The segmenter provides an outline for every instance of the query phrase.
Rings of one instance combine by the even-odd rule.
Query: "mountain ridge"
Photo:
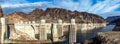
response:
[[[15,12],[11,14],[7,15],[4,15],[5,19],[6,18],[10,20],[7,22],[13,23],[18,22],[23,20],[24,21],[34,21],[38,22],[42,19],[46,19],[46,20],[48,23],[57,22],[58,18],[59,19],[63,20],[63,22],[69,23],[71,18],[72,18],[76,19],[76,23],[103,23],[107,22],[103,19],[105,18],[102,18],[102,17],[95,14],[84,12],[72,11],[60,8],[48,8],[45,10],[39,9],[37,8],[31,12],[27,14],[23,12]],[[19,19],[17,20],[15,21],[15,19]],[[14,20],[15,22],[13,22]]]

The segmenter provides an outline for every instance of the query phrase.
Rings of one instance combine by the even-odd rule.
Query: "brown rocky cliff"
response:
[[[40,19],[38,18],[42,16],[40,15],[45,15],[43,13],[45,12],[41,9],[36,8],[36,9],[31,12],[27,15],[27,18],[31,21],[38,21]]]
[[[50,23],[51,22],[57,22],[58,19],[62,19],[64,23],[65,22],[70,22],[71,17],[72,18],[75,18],[76,19],[76,23],[105,23],[106,21],[101,17],[97,15],[90,13],[84,12],[72,11],[60,8],[47,8],[46,10],[38,9],[38,8],[34,10],[28,14],[26,14],[22,12],[15,12],[14,16],[13,14],[11,14],[6,17],[9,17],[9,19],[13,19],[13,22],[12,20],[11,22],[10,20],[11,23],[12,21],[13,23],[14,19],[18,19],[20,19],[17,21],[21,20],[26,21],[35,21],[39,22],[41,18],[42,19],[46,19],[46,21]],[[15,22],[17,22],[16,20]]]
[[[7,18],[8,23],[16,23],[22,21],[30,21],[26,19],[25,14],[24,14],[20,12],[16,13],[18,12],[15,12],[9,15],[4,16]]]
[[[102,23],[106,21],[101,17],[94,14],[89,13],[85,12],[72,11],[60,8],[47,8],[45,11],[43,16],[42,17],[46,19],[47,19],[48,22],[56,22],[58,20],[56,19],[61,19],[65,22],[70,22],[71,17],[72,18],[75,18],[76,19],[76,23]],[[40,17],[40,19],[41,19],[41,18]]]
[[[98,42],[99,41],[101,42],[96,44],[120,44],[120,32],[110,31],[112,32],[99,32],[97,35]]]

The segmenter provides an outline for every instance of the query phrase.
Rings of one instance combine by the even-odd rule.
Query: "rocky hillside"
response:
[[[97,15],[90,13],[84,12],[72,11],[60,8],[47,8],[46,10],[38,9],[38,8],[34,10],[28,14],[26,14],[22,12],[15,12],[11,14],[7,15],[5,15],[3,16],[7,18],[9,23],[12,23],[17,22],[22,20],[25,21],[34,21],[39,22],[41,18],[42,19],[46,19],[47,22],[57,22],[58,19],[61,19],[65,22],[70,22],[71,17],[72,18],[75,18],[76,19],[76,23],[102,23],[106,21],[101,17]]]
[[[20,12],[15,12],[9,15],[4,15],[5,18],[7,18],[8,23],[12,23],[20,21],[29,21],[26,17],[26,15],[24,13]]]
[[[98,42],[99,41],[101,42],[96,44],[120,44],[120,32],[116,32],[112,31],[110,32],[99,32],[97,35]]]
[[[120,18],[120,16],[111,16],[107,18],[106,17],[106,21],[110,24],[113,24],[117,22]]]
[[[120,19],[119,19],[116,24],[115,29],[114,27],[113,31],[120,31]]]

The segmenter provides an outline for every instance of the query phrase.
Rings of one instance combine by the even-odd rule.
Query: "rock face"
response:
[[[0,7],[0,18],[3,17],[3,14],[1,6]]]
[[[118,19],[115,27],[113,30],[114,31],[120,31],[120,19]]]
[[[101,44],[120,44],[120,32],[102,32],[98,33],[97,39],[98,38]]]
[[[118,20],[119,18],[120,20],[120,16],[113,16],[106,18],[106,20],[109,24],[113,24],[117,22]]]
[[[15,13],[17,12],[11,14],[9,15],[4,16],[6,15],[3,16],[6,18],[7,18],[8,23],[14,23],[20,21],[30,21],[25,18],[25,14],[21,12],[19,12]]]
[[[53,22],[57,22],[58,18],[59,19],[63,20],[63,22],[70,22],[71,17],[72,18],[75,18],[76,19],[76,23],[105,23],[105,20],[101,17],[91,13],[84,12],[72,11],[60,8],[47,8],[47,9],[43,11],[42,9],[38,9],[38,8],[34,10],[28,14],[26,14],[22,12],[15,12],[9,15],[4,16],[9,19],[8,21],[9,23],[13,23],[21,21],[21,20],[26,21],[34,21],[39,22],[41,18],[42,19],[46,19],[46,20],[48,23]]]

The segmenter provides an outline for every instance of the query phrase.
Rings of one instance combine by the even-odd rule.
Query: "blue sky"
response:
[[[97,14],[105,18],[109,16],[118,16],[119,15],[120,17],[120,0],[0,0],[0,3],[3,9],[3,12],[9,14],[16,11],[17,12],[23,12],[28,13],[35,9],[36,8],[40,8],[45,10],[47,8],[62,8],[73,11],[76,10],[82,12],[87,12]]]

